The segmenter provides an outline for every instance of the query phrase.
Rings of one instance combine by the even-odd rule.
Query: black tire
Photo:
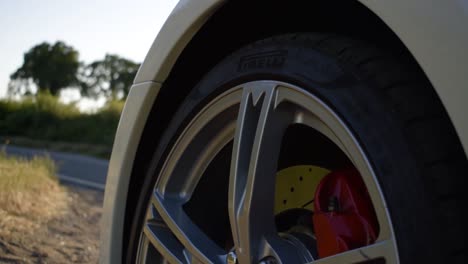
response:
[[[433,88],[417,66],[399,62],[396,58],[365,43],[334,35],[308,34],[298,34],[275,37],[257,42],[238,51],[221,62],[204,77],[183,102],[166,131],[155,153],[152,166],[147,175],[132,229],[131,240],[137,243],[143,214],[148,203],[148,198],[164,156],[178,134],[194,114],[214,96],[236,85],[250,81],[266,79],[288,82],[308,90],[325,102],[347,123],[360,143],[372,165],[389,208],[397,241],[401,263],[468,263],[467,254],[466,227],[464,185],[468,166],[462,147],[446,113]],[[135,250],[135,243],[130,243],[130,252]],[[133,254],[127,254],[130,263]]]

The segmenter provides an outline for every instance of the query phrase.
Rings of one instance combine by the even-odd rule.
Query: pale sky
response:
[[[80,61],[89,62],[104,58],[105,53],[113,53],[138,62],[142,62],[153,41],[170,12],[178,0],[0,0],[0,98],[5,95],[10,74],[20,67],[23,61],[23,54],[33,46],[46,41],[51,44],[60,39],[80,52]]]

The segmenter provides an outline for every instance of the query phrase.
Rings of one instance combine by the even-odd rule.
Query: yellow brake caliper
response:
[[[313,211],[313,203],[311,202],[314,198],[316,189],[321,179],[331,172],[328,170],[317,166],[309,165],[299,165],[286,168],[276,173],[275,208],[275,215],[289,209],[302,208]]]

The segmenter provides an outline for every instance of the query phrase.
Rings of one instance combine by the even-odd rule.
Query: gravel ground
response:
[[[103,192],[77,187],[68,187],[68,204],[67,211],[61,216],[42,224],[32,232],[0,232],[0,263],[97,263],[99,255],[99,230],[102,211]]]

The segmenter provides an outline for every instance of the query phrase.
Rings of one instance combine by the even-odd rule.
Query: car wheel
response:
[[[466,159],[449,120],[429,83],[417,67],[401,63],[395,57],[364,43],[335,35],[299,34],[275,37],[257,42],[232,54],[208,72],[186,98],[173,118],[156,150],[137,203],[127,261],[141,263],[307,263],[315,261],[319,263],[428,263],[461,261],[467,240],[456,233],[465,232],[461,197],[462,170],[466,172]]]

